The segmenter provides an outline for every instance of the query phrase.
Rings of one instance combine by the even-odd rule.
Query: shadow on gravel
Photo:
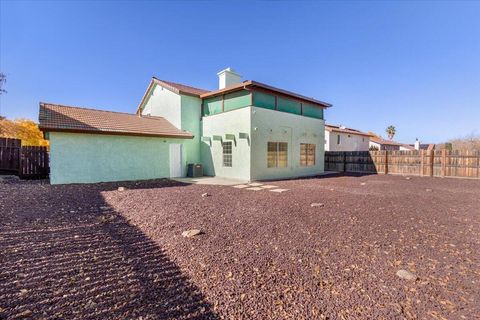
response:
[[[133,189],[135,183],[57,186],[42,185],[37,183],[0,184],[0,207],[2,214],[0,225],[0,319],[34,318],[61,319],[218,319],[198,288],[192,284],[175,263],[171,261],[159,246],[151,240],[139,229],[132,225],[108,206],[100,192],[106,190],[114,190],[120,185]],[[138,183],[138,188],[171,186],[167,180],[150,183]]]

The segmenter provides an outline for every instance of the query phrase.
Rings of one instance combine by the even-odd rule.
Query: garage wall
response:
[[[169,177],[169,143],[183,143],[183,140],[152,137],[137,137],[129,136],[86,134],[50,132],[50,179],[52,184],[81,183],[89,183],[113,181],[139,180]]]

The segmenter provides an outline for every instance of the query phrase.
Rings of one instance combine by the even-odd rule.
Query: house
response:
[[[362,132],[361,131],[343,126],[338,126],[327,124],[325,126],[325,151],[368,151],[369,149],[370,134]]]
[[[396,150],[400,150],[402,144],[394,141],[392,140],[386,140],[380,137],[378,137],[372,136],[371,138],[370,136],[370,141],[369,146],[370,144],[370,149],[381,150],[389,150],[391,151]]]
[[[324,109],[332,105],[318,100],[251,80],[242,81],[241,76],[228,67],[218,73],[219,85],[217,90],[204,90],[173,82],[152,78],[135,114],[129,114],[44,103],[40,104],[40,128],[50,141],[51,155],[51,183],[89,183],[93,182],[147,179],[185,176],[187,164],[194,163],[202,164],[205,175],[239,179],[248,181],[296,177],[320,174],[324,171]]]
[[[401,144],[399,150],[402,151],[414,151],[416,150],[415,147],[412,146],[408,144]]]
[[[417,138],[414,145],[413,144],[414,150],[425,150],[429,151],[437,149],[435,144],[422,144]]]

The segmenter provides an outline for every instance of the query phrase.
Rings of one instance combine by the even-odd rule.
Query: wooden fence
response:
[[[0,138],[0,172],[6,172],[15,174],[24,179],[39,179],[48,178],[49,174],[49,156],[47,147],[25,146],[21,146],[21,140],[5,138]]]
[[[371,151],[343,152],[329,151],[325,152],[325,170],[345,172],[364,173],[375,173],[426,176],[447,177],[480,178],[480,151],[458,150],[451,151],[447,150],[429,151],[421,150],[419,151]]]

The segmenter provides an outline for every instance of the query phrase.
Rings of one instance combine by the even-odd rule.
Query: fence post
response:
[[[343,164],[344,172],[347,172],[346,163],[346,152],[343,152]]]
[[[388,150],[385,150],[385,174],[388,174]]]
[[[430,150],[430,176],[433,177],[434,175],[434,157],[435,155],[434,150]]]
[[[424,177],[424,150],[422,150],[424,149],[420,150],[421,163],[420,172],[420,176]]]
[[[441,173],[442,177],[445,177],[446,173],[446,149],[442,149],[441,162],[442,167],[441,168]]]

